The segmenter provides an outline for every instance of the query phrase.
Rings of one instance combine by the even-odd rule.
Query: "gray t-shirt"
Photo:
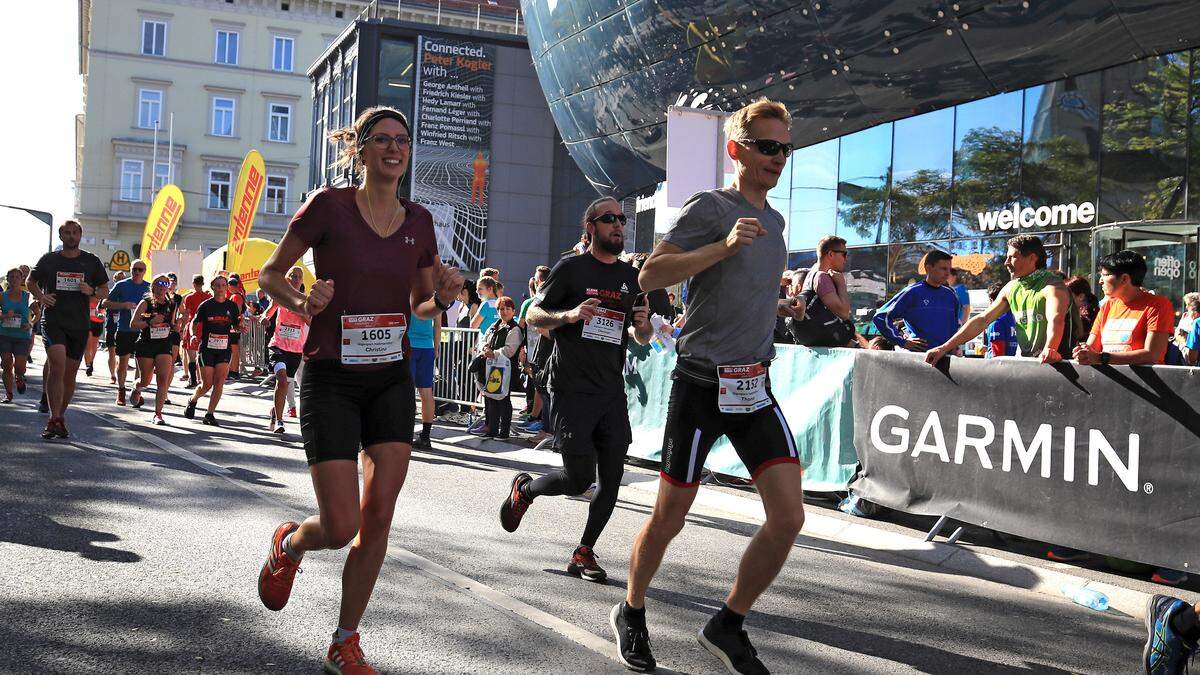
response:
[[[687,251],[724,240],[738,218],[756,218],[768,233],[730,257],[688,279],[688,293],[685,324],[677,344],[680,370],[691,378],[716,384],[716,365],[738,365],[769,361],[775,354],[773,335],[777,313],[779,281],[787,262],[783,216],[768,204],[764,210],[754,207],[736,190],[729,188],[696,193],[685,204],[664,240]]]

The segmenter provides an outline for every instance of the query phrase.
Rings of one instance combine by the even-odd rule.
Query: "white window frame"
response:
[[[268,102],[267,138],[269,141],[291,143],[291,137],[293,113],[292,105],[284,103]],[[280,136],[275,133],[277,128],[275,123],[277,118],[283,119],[284,134]],[[286,110],[286,114],[282,115],[277,114],[275,109],[277,106]]]
[[[146,87],[139,87],[138,92],[137,123],[138,128],[147,129],[152,129],[156,128],[155,121],[159,122],[157,127],[161,128],[163,105],[165,94],[163,90]],[[151,119],[143,115],[143,110],[144,106],[152,106],[156,104],[158,109],[156,119]],[[157,94],[158,101],[150,101],[146,98],[147,93]]]
[[[235,137],[237,132],[236,115],[237,117],[237,100],[231,97],[217,96],[212,97],[210,121],[210,135],[221,137]],[[221,133],[217,123],[218,106],[218,102],[227,102],[231,105],[228,109],[229,117],[229,134]],[[220,112],[227,112],[224,108]]]
[[[272,69],[279,72],[287,72],[289,73],[294,71],[295,51],[295,38],[290,36],[282,35],[273,35],[272,52]],[[286,44],[285,50],[286,62],[281,63],[280,46]]]
[[[240,32],[235,30],[219,28],[215,30],[214,47],[214,63],[221,65],[237,66],[239,60],[240,38]],[[221,39],[222,35],[226,36],[225,54],[222,54],[220,47]],[[232,37],[232,60],[229,60],[230,44],[230,37]]]
[[[119,200],[127,202],[142,202],[142,183],[144,164],[143,160],[122,159],[120,171]]]
[[[152,186],[155,194],[167,184],[170,173],[170,167],[169,163],[163,162],[158,162],[155,166],[154,180]]]
[[[141,43],[139,47],[139,51],[141,55],[150,56],[165,57],[167,48],[167,37],[168,25],[166,21],[154,19],[142,19],[140,38]],[[151,39],[151,51],[146,51],[146,33],[148,26],[161,26],[162,30],[162,34],[161,53],[156,53],[153,48],[160,45],[155,44],[157,35],[154,35]]]
[[[288,176],[282,175],[268,174],[264,191],[263,203],[265,213],[273,215],[285,215],[287,208],[287,200],[289,185],[289,181]],[[282,193],[277,199],[272,197],[273,193],[281,189]],[[279,210],[272,209],[272,203],[278,201]],[[272,185],[272,181],[282,181],[282,186],[276,185]]]
[[[215,210],[229,210],[232,197],[232,192],[233,172],[227,169],[208,169],[208,198],[206,202],[207,208]],[[213,186],[224,186],[224,193],[225,205],[214,205],[213,200],[214,196],[213,191]],[[226,178],[222,180],[218,180],[214,174],[224,174]]]

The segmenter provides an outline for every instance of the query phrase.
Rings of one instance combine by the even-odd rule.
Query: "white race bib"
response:
[[[212,334],[207,337],[206,348],[212,350],[224,350],[229,348],[229,336],[226,334]]]
[[[342,364],[360,364],[383,363],[398,361],[403,359],[402,345],[407,326],[406,315],[395,313],[393,314],[375,314],[345,315],[341,317],[341,336],[342,340],[341,359]]]
[[[19,316],[0,320],[0,327],[12,329],[18,329],[22,327],[22,317]]]
[[[582,338],[620,345],[625,317],[625,313],[620,311],[596,307],[596,314],[585,322],[582,331]]]
[[[170,325],[162,324],[164,325],[151,326],[149,331],[150,339],[164,339],[169,337],[170,329]]]
[[[59,271],[56,276],[55,291],[80,291],[80,286],[84,280],[84,273],[60,272]]]
[[[299,340],[301,336],[302,330],[300,326],[283,325],[278,326],[278,333],[281,338],[287,340]]]
[[[767,367],[760,363],[745,365],[717,366],[719,388],[718,403],[719,410],[724,413],[751,413],[773,404],[767,392]]]

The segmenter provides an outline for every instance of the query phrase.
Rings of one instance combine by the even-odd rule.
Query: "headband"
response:
[[[387,118],[394,119],[400,122],[411,135],[411,130],[407,121],[401,113],[392,109],[382,109],[373,113],[365,120],[359,133],[356,139],[356,145],[361,149],[372,127],[383,119]]]

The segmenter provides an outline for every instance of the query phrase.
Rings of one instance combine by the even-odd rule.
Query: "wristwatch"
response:
[[[1106,366],[1110,365],[1111,359],[1111,354],[1106,352],[1102,352],[1099,357],[1100,364]]]
[[[447,304],[443,304],[436,292],[432,294],[432,299],[437,307],[442,311],[447,311],[451,306]]]

